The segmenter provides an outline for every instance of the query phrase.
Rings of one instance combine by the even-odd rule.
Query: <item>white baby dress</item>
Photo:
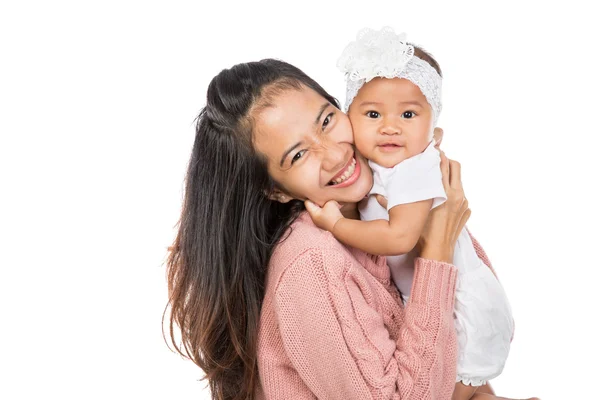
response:
[[[502,373],[508,355],[514,326],[511,309],[504,291],[496,277],[476,254],[470,235],[465,227],[460,234],[455,248],[453,264],[457,267],[458,273],[454,314],[458,345],[457,380],[469,385],[479,386]],[[367,198],[358,205],[362,220],[389,219],[388,211],[395,206],[430,199],[434,199],[432,208],[437,207],[446,200],[441,174],[439,153],[432,142],[423,153],[405,160],[392,168],[385,168],[369,161],[374,175],[374,184]],[[414,250],[406,254],[386,257],[393,279],[406,303],[410,295],[414,270],[414,258],[418,256]],[[388,210],[379,205],[374,194],[381,194],[388,199]]]

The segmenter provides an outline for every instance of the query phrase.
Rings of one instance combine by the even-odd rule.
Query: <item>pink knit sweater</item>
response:
[[[304,213],[293,223],[291,233],[275,250],[270,262],[259,329],[258,360],[260,383],[256,394],[259,399],[450,399],[455,385],[457,350],[453,314],[456,268],[449,264],[420,258],[416,260],[413,288],[408,304],[403,307],[396,289],[390,280],[390,273],[383,257],[376,257],[342,245],[328,232],[322,231],[313,224],[308,214]],[[489,263],[479,244],[474,240],[475,247],[482,260]]]

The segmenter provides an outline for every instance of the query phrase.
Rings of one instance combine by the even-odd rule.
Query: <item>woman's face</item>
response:
[[[321,206],[329,200],[335,200],[341,203],[355,203],[364,198],[372,187],[372,174],[365,159],[355,151],[351,125],[347,116],[312,89],[304,86],[300,90],[290,89],[276,96],[272,101],[273,105],[263,109],[254,116],[254,144],[256,149],[267,157],[269,174],[279,185],[281,190],[273,193],[273,199],[284,202],[294,199],[304,200],[309,199]]]

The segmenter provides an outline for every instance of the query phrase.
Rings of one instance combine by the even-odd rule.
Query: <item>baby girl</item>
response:
[[[374,184],[368,197],[359,206],[361,220],[346,219],[342,216],[335,202],[329,202],[321,208],[309,202],[307,208],[317,226],[330,231],[341,242],[372,254],[385,255],[394,281],[405,302],[409,302],[412,284],[415,247],[431,210],[444,202],[446,198],[440,167],[440,155],[433,137],[433,132],[441,111],[441,70],[433,57],[421,49],[406,42],[404,35],[396,35],[392,29],[386,27],[380,31],[364,30],[359,33],[356,41],[349,44],[337,64],[346,73],[347,89],[346,109],[353,128],[355,145],[358,151],[368,159],[374,175]],[[470,234],[465,228],[461,233],[454,252],[454,264],[458,270],[455,306],[455,324],[458,342],[457,381],[454,398],[469,399],[476,395],[476,389],[501,373],[508,356],[513,330],[513,321],[510,307],[504,291],[493,272],[478,256]],[[387,197],[387,209],[383,208],[375,198],[377,194]]]

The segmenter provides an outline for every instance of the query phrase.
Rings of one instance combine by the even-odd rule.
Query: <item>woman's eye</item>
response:
[[[303,156],[306,151],[307,150],[302,150],[294,155],[291,162],[293,164]]]
[[[404,118],[409,119],[414,117],[417,115],[412,111],[407,111],[402,114],[403,119]]]
[[[380,117],[380,114],[378,112],[374,111],[369,111],[366,113],[367,117],[375,119]]]
[[[322,128],[323,130],[328,126],[331,121],[333,117],[334,113],[333,112],[329,114],[328,114],[324,120],[323,123]]]

